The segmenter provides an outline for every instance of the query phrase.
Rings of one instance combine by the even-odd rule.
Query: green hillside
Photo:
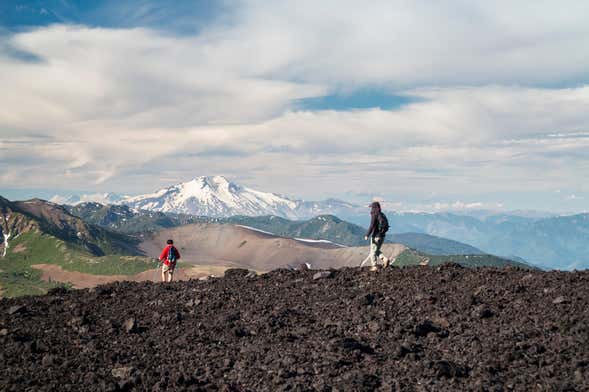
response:
[[[431,255],[410,249],[398,256],[393,264],[396,267],[421,265],[436,266],[446,263],[454,262],[468,268],[485,267],[505,267],[509,266],[527,269],[537,269],[527,264],[510,260],[492,255],[485,254],[463,255]]]
[[[7,236],[8,247],[4,241],[0,247],[0,285],[1,295],[9,297],[44,293],[48,289],[59,284],[41,281],[42,273],[31,266],[38,264],[55,264],[66,270],[102,275],[134,274],[153,268],[154,265],[150,259],[140,255],[136,246],[138,242],[136,238],[108,231],[102,228],[88,224],[79,218],[70,214],[61,207],[41,200],[34,200],[26,202],[12,202],[0,197],[0,238]]]
[[[62,284],[41,281],[42,272],[31,267],[37,264],[52,264],[60,266],[66,270],[99,275],[129,275],[138,273],[154,267],[152,260],[141,256],[130,256],[113,254],[97,257],[86,251],[48,234],[29,232],[19,236],[11,242],[5,257],[0,260],[0,285],[2,292],[2,296],[9,297],[25,295],[42,294],[48,289]]]

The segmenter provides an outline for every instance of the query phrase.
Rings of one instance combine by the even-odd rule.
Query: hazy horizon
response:
[[[497,205],[478,203],[470,203],[462,201],[436,201],[429,204],[424,203],[420,204],[413,202],[390,201],[377,197],[368,198],[361,195],[352,195],[328,196],[311,200],[293,195],[279,194],[282,196],[294,200],[320,201],[333,198],[361,206],[373,200],[379,200],[388,211],[409,212],[425,212],[429,213],[448,212],[474,216],[484,212],[497,213],[508,213],[533,216],[570,215],[585,213],[589,211],[568,211],[564,210],[554,211],[530,208],[508,208],[503,205]],[[34,189],[30,190],[10,190],[6,191],[0,189],[0,195],[12,201],[39,198],[64,204],[66,197],[80,197],[85,201],[95,201],[106,204],[99,199],[106,194],[113,194],[120,197],[135,196],[140,194],[127,194],[109,190],[101,192],[70,191],[66,192]],[[141,194],[152,194],[169,186],[165,186]],[[254,190],[270,193],[275,193],[270,190],[256,189]],[[238,185],[250,187],[245,184],[239,183]],[[174,186],[179,184],[170,184]]]

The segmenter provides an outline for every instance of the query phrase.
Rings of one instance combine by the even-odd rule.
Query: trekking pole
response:
[[[364,259],[361,263],[359,267],[363,267],[365,263],[370,259],[368,257]]]
[[[158,260],[156,263],[156,265],[154,279],[153,278],[154,282],[158,282],[159,276],[158,277],[159,273],[159,264],[160,264]]]

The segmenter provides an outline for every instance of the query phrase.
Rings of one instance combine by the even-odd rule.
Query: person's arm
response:
[[[167,245],[162,251],[159,257],[159,260],[162,261],[166,259],[168,255],[168,252],[169,248]]]
[[[376,214],[371,214],[371,222],[368,230],[365,236],[366,237],[368,237],[372,235],[376,227],[377,217],[376,219]]]
[[[177,247],[175,247],[176,251],[177,258],[178,260],[182,257],[181,256]]]

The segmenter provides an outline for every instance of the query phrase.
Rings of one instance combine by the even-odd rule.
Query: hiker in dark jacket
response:
[[[388,222],[381,210],[380,202],[373,202],[370,206],[371,222],[368,230],[365,236],[365,240],[370,239],[370,252],[367,258],[359,265],[362,266],[369,261],[371,262],[371,271],[377,271],[377,262],[379,258],[383,260],[383,267],[387,268],[391,261],[382,253],[380,249],[384,241],[385,236],[388,229]]]
[[[163,263],[162,268],[162,282],[171,282],[173,277],[174,271],[176,266],[176,262],[180,259],[180,254],[176,247],[173,244],[173,240],[169,239],[166,246],[162,251],[160,255],[159,260]]]

